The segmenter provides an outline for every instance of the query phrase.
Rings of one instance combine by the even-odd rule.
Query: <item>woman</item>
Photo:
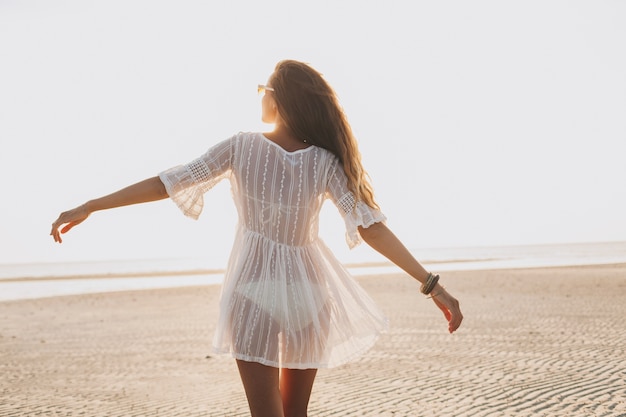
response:
[[[198,159],[63,213],[53,222],[51,236],[61,244],[61,235],[82,222],[94,211],[163,199],[170,196],[186,215],[196,219],[202,211],[204,193],[225,177],[230,179],[239,218],[237,232],[222,289],[219,319],[213,343],[215,352],[230,353],[236,359],[253,417],[268,416],[305,416],[317,369],[341,365],[369,349],[387,325],[385,317],[372,300],[347,272],[318,237],[318,215],[325,199],[329,197],[338,208],[346,223],[346,240],[351,247],[363,240],[422,284],[422,292],[430,296],[447,318],[449,332],[455,331],[463,320],[458,302],[437,282],[439,277],[426,271],[384,224],[385,218],[375,201],[373,191],[361,163],[356,140],[332,89],[318,72],[304,63],[289,60],[278,63],[266,86],[258,86],[264,94],[262,101],[262,121],[276,125],[269,133],[240,133],[214,146]]]

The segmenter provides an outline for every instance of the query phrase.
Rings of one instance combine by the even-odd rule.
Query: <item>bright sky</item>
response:
[[[360,142],[362,154],[389,225],[409,248],[626,240],[626,162],[626,1],[452,1],[368,1],[364,0],[282,1],[99,1],[68,0],[60,2],[0,0],[0,172],[4,181],[0,229],[0,263],[124,259],[192,256],[224,260],[232,242],[235,215],[226,181],[206,196],[205,212],[198,222],[185,218],[170,201],[97,213],[66,236],[63,245],[56,245],[48,235],[51,222],[63,211],[197,157],[213,144],[241,130],[262,130],[256,84],[265,82],[278,59],[291,58],[307,61],[322,72],[337,91]],[[332,205],[325,210],[322,234],[331,247],[346,256],[343,227]]]

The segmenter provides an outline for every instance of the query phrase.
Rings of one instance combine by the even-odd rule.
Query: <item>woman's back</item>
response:
[[[318,236],[318,216],[326,194],[327,186],[337,164],[335,157],[326,150],[314,146],[290,152],[259,133],[244,133],[237,136],[234,145],[232,166],[233,176],[231,180],[233,187],[233,195],[239,214],[240,225],[248,232],[257,233],[277,243],[295,246],[303,246],[309,244]]]

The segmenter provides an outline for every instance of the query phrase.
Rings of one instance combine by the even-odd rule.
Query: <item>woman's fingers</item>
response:
[[[62,242],[59,236],[58,237],[58,233],[56,233],[54,229],[50,232],[50,234],[53,238],[55,242],[61,243]]]
[[[458,301],[454,298],[452,301],[452,307],[450,311],[449,328],[450,333],[451,333],[457,330],[461,324],[463,316],[460,310]]]
[[[52,223],[52,228],[50,234],[53,238],[55,242],[62,243],[62,240],[58,229],[59,227],[62,223],[60,223],[61,215],[59,218]]]
[[[61,227],[60,233],[63,234],[68,232],[74,225],[74,223],[67,223],[62,229]]]
[[[66,233],[75,226],[79,224],[81,222],[70,222],[63,227],[60,232],[62,234]]]
[[[442,289],[440,292],[433,296],[433,300],[435,303],[442,311],[449,324],[449,332],[452,333],[458,329],[463,319],[463,316],[460,310],[459,304],[457,300]]]
[[[59,231],[59,227],[63,224],[65,223],[65,222],[58,220],[54,222],[52,226],[52,230],[50,234],[52,235],[55,242],[62,243],[61,233],[65,233],[68,229],[68,226],[65,226],[62,231]]]
[[[50,234],[53,238],[55,242],[62,243],[61,233],[62,234],[66,233],[70,230],[75,226],[83,222],[89,215],[89,214],[83,205],[76,208],[62,213],[52,225],[52,229]],[[58,229],[63,226],[60,231]]]

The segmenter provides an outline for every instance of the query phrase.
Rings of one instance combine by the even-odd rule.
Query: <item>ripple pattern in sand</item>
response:
[[[362,359],[338,369],[320,370],[311,401],[309,416],[551,416],[626,416],[626,303],[626,267],[619,266],[525,270],[445,273],[445,282],[461,300],[466,319],[460,332],[448,336],[442,317],[432,304],[418,294],[416,284],[405,276],[367,277],[361,282],[387,312],[391,320],[391,329]],[[248,416],[248,408],[233,360],[207,356],[217,309],[218,292],[215,288],[203,287],[93,295],[0,303],[0,416]]]

